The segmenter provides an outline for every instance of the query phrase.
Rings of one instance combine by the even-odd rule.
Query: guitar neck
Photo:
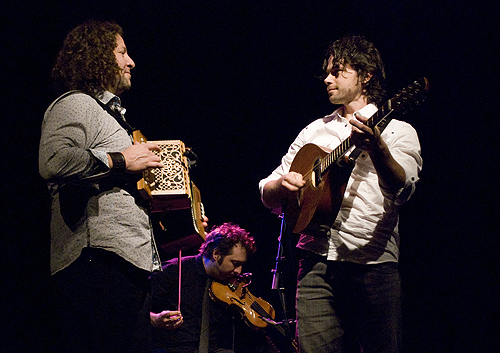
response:
[[[321,169],[321,173],[324,174],[333,164],[338,162],[346,153],[353,145],[349,136],[348,138],[341,142],[341,144],[330,153],[326,156],[320,160]],[[395,110],[391,108],[392,103],[390,99],[368,119],[364,124],[372,128],[378,126],[381,132],[384,130],[390,120],[389,115]]]

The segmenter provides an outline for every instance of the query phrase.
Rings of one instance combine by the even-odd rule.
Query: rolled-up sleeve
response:
[[[421,150],[418,136],[414,128],[410,125],[404,122],[398,121],[392,121],[385,132],[388,136],[386,140],[392,156],[404,170],[406,177],[404,186],[394,194],[381,187],[381,190],[384,197],[392,201],[397,205],[401,205],[408,201],[414,192],[419,178],[419,174],[422,168],[423,161],[421,155]]]

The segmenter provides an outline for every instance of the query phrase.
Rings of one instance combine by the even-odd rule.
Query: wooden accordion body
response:
[[[169,254],[199,246],[204,242],[206,233],[202,223],[202,217],[204,213],[200,192],[194,183],[190,180],[188,160],[185,155],[186,149],[185,144],[179,140],[162,140],[160,141],[148,141],[157,144],[161,150],[155,153],[159,156],[164,167],[147,169],[143,174],[143,178],[137,182],[138,191],[144,199],[149,201],[151,215],[154,223],[160,225],[159,230],[154,233],[160,249]],[[134,131],[134,141],[147,142],[143,134],[138,131]]]

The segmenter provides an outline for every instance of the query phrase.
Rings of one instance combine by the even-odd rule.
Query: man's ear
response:
[[[218,249],[215,249],[213,252],[212,257],[214,261],[218,262],[221,257],[220,253],[219,253]]]
[[[365,84],[371,79],[373,75],[371,73],[367,73],[366,76],[363,81],[363,84]]]

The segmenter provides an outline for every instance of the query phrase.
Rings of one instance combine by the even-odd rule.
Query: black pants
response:
[[[149,289],[149,273],[134,266],[116,254],[100,249],[85,248],[79,258],[67,268],[53,275],[56,333],[54,339],[54,351],[64,353],[68,352],[97,353],[151,352],[150,346]]]
[[[363,265],[345,262],[327,261],[318,256],[310,254],[300,261],[296,302],[298,337],[301,352],[330,352],[396,353],[400,351],[401,335],[401,290],[399,273],[397,263],[384,263],[372,265]]]

